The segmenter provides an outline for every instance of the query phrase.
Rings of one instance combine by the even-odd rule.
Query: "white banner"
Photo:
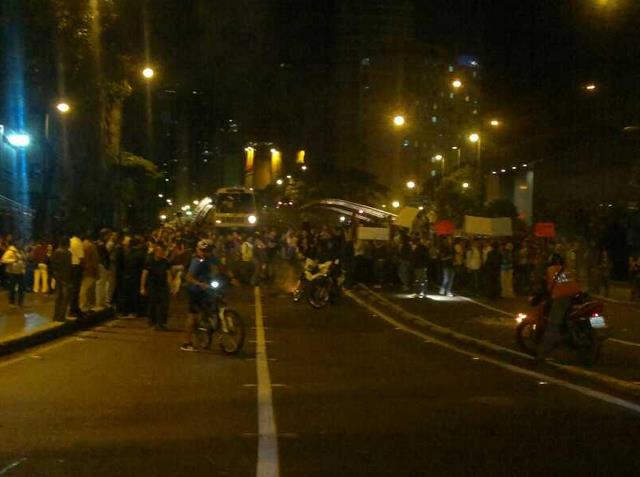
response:
[[[465,233],[473,235],[480,235],[496,237],[512,236],[512,220],[509,218],[490,218],[469,216],[465,216],[465,220],[464,229]]]
[[[399,213],[395,221],[394,220],[394,225],[401,227],[410,228],[412,227],[413,222],[420,211],[418,208],[410,207],[404,207]]]
[[[390,238],[390,228],[382,228],[370,227],[358,226],[358,240],[369,240],[388,241]]]

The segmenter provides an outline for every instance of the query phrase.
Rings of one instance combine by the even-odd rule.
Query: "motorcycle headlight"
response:
[[[215,289],[219,288],[220,284],[218,281],[212,281],[210,284],[210,286],[214,289]]]
[[[247,220],[251,224],[256,224],[257,222],[257,217],[254,215],[250,215]]]

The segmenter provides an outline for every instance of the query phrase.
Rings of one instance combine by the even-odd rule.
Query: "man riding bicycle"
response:
[[[186,279],[188,286],[189,308],[185,326],[186,342],[179,348],[184,351],[195,351],[192,341],[193,332],[199,316],[206,302],[206,292],[214,278],[218,277],[222,274],[220,261],[214,255],[214,247],[210,240],[200,240],[197,245],[195,254],[190,263]],[[235,279],[228,271],[225,275],[234,283]]]

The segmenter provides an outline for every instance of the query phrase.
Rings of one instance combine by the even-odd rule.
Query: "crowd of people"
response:
[[[149,316],[152,324],[162,328],[166,323],[170,295],[179,292],[198,240],[207,239],[213,244],[217,258],[242,282],[253,285],[273,280],[286,263],[290,274],[299,273],[304,259],[311,258],[321,262],[338,258],[345,273],[345,288],[360,282],[376,287],[396,286],[405,292],[425,296],[430,292],[448,295],[463,293],[494,299],[528,294],[537,275],[543,276],[547,258],[553,253],[561,255],[567,268],[581,278],[590,293],[607,295],[612,266],[605,248],[586,247],[577,241],[556,241],[531,237],[499,240],[469,237],[437,236],[428,231],[412,234],[398,227],[388,241],[358,240],[355,228],[350,226],[313,226],[306,224],[297,229],[278,230],[269,228],[259,230],[222,232],[211,229],[199,230],[186,226],[163,227],[147,235],[102,230],[98,233],[77,234],[54,241],[43,240],[24,245],[10,236],[0,237],[0,282],[9,292],[9,304],[22,307],[25,292],[40,294],[57,293],[54,320],[63,321],[68,316],[80,317],[89,312],[113,306],[121,315]],[[640,300],[640,258],[632,257],[629,263],[632,299]]]

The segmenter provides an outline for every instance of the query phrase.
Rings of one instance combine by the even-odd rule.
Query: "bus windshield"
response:
[[[216,210],[218,213],[237,214],[246,214],[255,213],[255,203],[253,194],[243,193],[223,193],[218,195],[216,202]]]

